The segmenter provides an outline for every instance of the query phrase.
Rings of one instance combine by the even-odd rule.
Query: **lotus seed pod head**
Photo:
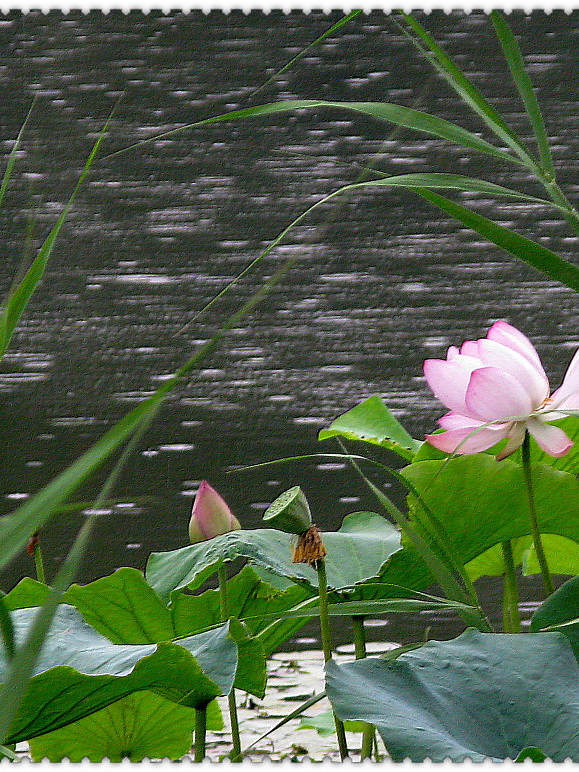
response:
[[[307,531],[312,524],[310,509],[305,495],[299,486],[294,486],[280,495],[264,513],[263,520],[267,526],[287,533],[300,535]]]
[[[225,501],[207,481],[203,480],[200,485],[194,500],[189,527],[189,536],[192,544],[211,539],[215,537],[241,528],[240,524]]]

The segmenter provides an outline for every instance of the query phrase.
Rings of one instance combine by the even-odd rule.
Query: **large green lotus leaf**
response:
[[[575,443],[567,455],[559,458],[552,457],[541,449],[535,441],[531,439],[530,454],[532,464],[541,463],[549,465],[558,470],[576,474],[579,473],[579,417],[570,416],[549,423],[562,428]],[[427,442],[424,442],[412,460],[415,463],[430,460],[448,459],[449,455],[435,448]],[[505,439],[483,453],[495,456],[507,445]],[[507,458],[519,464],[523,463],[521,451],[519,450]]]
[[[238,663],[237,647],[227,624],[215,630],[171,643],[128,645],[113,644],[89,626],[74,608],[64,605],[59,609],[38,661],[26,695],[6,739],[7,743],[17,742],[54,730],[93,713],[136,691],[150,690],[168,699],[190,707],[206,704],[218,695],[230,693]],[[12,613],[16,641],[21,643],[37,610],[24,609]],[[8,666],[4,653],[0,651],[0,682],[4,679]]]
[[[521,750],[530,746],[540,747],[553,761],[579,760],[579,668],[566,638],[557,632],[532,635],[485,634],[469,629],[454,641],[431,642],[390,662],[373,658],[340,665],[331,660],[326,667],[326,691],[338,716],[344,720],[362,720],[375,724],[394,762],[409,758],[415,763],[429,758],[438,763],[449,757],[452,761],[516,758]]]
[[[579,661],[579,576],[575,576],[560,587],[548,598],[541,605],[534,613],[531,622],[531,631],[536,632],[557,626],[561,633],[567,637],[572,646],[576,656]]]
[[[543,534],[542,541],[549,568],[553,574],[562,574],[573,575],[579,573],[579,544],[567,538],[551,534]],[[489,576],[502,576],[504,572],[504,566],[501,545],[495,545],[467,564],[466,569],[473,581],[484,575]],[[534,548],[532,536],[528,535],[511,541],[514,562],[516,566],[521,565],[524,575],[533,575],[541,572]]]
[[[278,589],[262,579],[249,564],[227,581],[227,591],[230,613],[238,618],[259,616],[276,611],[283,612],[312,596],[312,592],[291,582],[289,587],[284,590]],[[219,623],[221,618],[219,590],[209,590],[199,595],[185,594],[179,591],[171,594],[171,612],[176,635],[190,635]],[[272,624],[272,620],[250,619],[244,622],[252,634],[258,638],[266,656],[307,622],[307,619],[282,620]]]
[[[195,589],[213,573],[223,561],[230,561],[242,557],[273,572],[311,588],[317,588],[317,572],[308,565],[291,563],[293,536],[271,529],[232,531],[207,541],[171,552],[151,554],[147,564],[146,579],[162,598],[168,598],[173,590],[185,587]],[[372,512],[358,512],[347,516],[338,532],[323,533],[323,537],[327,550],[326,567],[329,587],[336,589],[352,586],[380,574],[391,556],[401,549],[399,532],[384,518]]]
[[[132,568],[122,568],[85,586],[73,585],[66,594],[66,601],[81,612],[87,623],[114,643],[125,644],[157,643],[196,634],[222,623],[217,599],[217,615],[208,615],[200,607],[196,624],[174,626],[174,615],[161,600],[155,591],[145,580],[141,572]],[[238,665],[234,686],[262,698],[265,688],[266,669],[265,658],[260,642],[252,640],[241,626],[231,623],[230,632],[238,647]],[[232,615],[236,615],[232,604]]]
[[[410,436],[378,396],[372,396],[334,420],[328,429],[321,430],[319,434],[319,441],[338,436],[349,440],[362,441],[372,444],[381,446],[393,451],[407,460],[411,460],[422,444]]]
[[[91,715],[57,730],[32,739],[29,744],[33,761],[40,761],[45,758],[54,763],[67,759],[71,762],[80,762],[85,758],[94,763],[107,759],[115,763],[127,758],[132,762],[139,762],[146,758],[178,760],[190,751],[195,723],[195,711],[170,701],[151,692],[139,692],[128,696]],[[218,704],[214,701],[208,705],[207,725],[209,729],[222,729],[223,723]]]
[[[10,592],[3,596],[4,603],[7,609],[11,611],[18,609],[41,606],[46,600],[49,594],[49,590],[48,586],[29,577],[24,577]]]
[[[72,585],[66,593],[66,602],[76,607],[90,625],[114,643],[127,644],[156,643],[172,639],[179,634],[174,631],[170,612],[157,594],[145,580],[141,572],[133,568],[124,567],[107,576],[83,586]]]
[[[444,525],[455,552],[466,564],[496,544],[509,539],[515,539],[530,534],[530,522],[527,497],[522,468],[517,463],[507,460],[499,462],[484,453],[441,461],[426,461],[411,464],[403,469],[402,473],[414,486],[421,497]],[[579,519],[571,515],[579,510],[579,482],[575,476],[542,464],[532,466],[536,505],[541,533],[557,534],[579,542]],[[404,551],[395,554],[381,576],[382,581],[406,586],[415,589],[421,589],[432,583],[433,579],[414,546],[405,542]],[[409,498],[412,519],[416,518],[416,499],[412,494]]]

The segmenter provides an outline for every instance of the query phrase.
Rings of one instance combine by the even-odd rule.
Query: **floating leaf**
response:
[[[449,758],[453,761],[516,758],[521,751],[531,745],[541,748],[554,761],[579,760],[579,706],[578,697],[579,669],[567,640],[561,634],[521,635],[486,634],[469,629],[454,641],[427,643],[418,650],[401,655],[393,662],[371,658],[340,665],[331,660],[326,667],[326,690],[335,711],[342,720],[363,720],[376,726],[393,761],[423,762],[427,757],[436,762]]]
[[[336,436],[340,436],[350,440],[362,441],[382,446],[396,453],[407,460],[411,460],[422,444],[411,437],[397,420],[378,396],[372,396],[334,420],[328,429],[321,430],[319,434],[319,440],[324,440]]]
[[[217,570],[222,561],[230,561],[241,557],[272,572],[312,588],[317,588],[317,572],[308,565],[291,563],[292,538],[289,534],[267,529],[234,531],[217,537],[208,542],[165,553],[153,553],[149,559],[146,571],[147,582],[165,599],[173,590],[187,587],[195,589]],[[358,512],[347,516],[338,532],[323,533],[323,537],[327,550],[326,567],[329,586],[334,589],[349,587],[379,575],[392,555],[400,549],[400,533],[384,518],[371,512]]]

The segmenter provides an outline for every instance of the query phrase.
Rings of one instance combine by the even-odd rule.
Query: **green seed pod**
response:
[[[310,509],[305,495],[299,486],[294,486],[280,495],[267,509],[263,516],[264,523],[269,527],[289,533],[299,535],[307,531],[312,524]]]

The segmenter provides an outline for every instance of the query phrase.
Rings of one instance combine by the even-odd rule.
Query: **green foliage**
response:
[[[139,762],[146,758],[178,760],[190,751],[195,723],[195,710],[176,704],[147,690],[132,694],[81,720],[31,740],[30,750],[33,761],[49,760],[52,764],[67,759],[71,762],[80,762],[85,758],[94,763],[108,759],[112,762],[119,762],[126,758],[133,762]],[[216,702],[211,702],[208,711],[208,729],[220,730],[224,725]]]
[[[378,396],[372,396],[334,420],[328,429],[321,430],[319,434],[319,441],[338,436],[349,440],[362,441],[381,446],[391,450],[407,460],[411,460],[420,447],[421,443],[410,436]]]
[[[579,544],[573,540],[553,534],[543,534],[542,539],[543,546],[550,569],[553,574],[562,574],[571,575],[579,573]],[[468,563],[466,567],[470,577],[473,581],[482,576],[502,576],[504,572],[504,565],[501,547],[498,543]],[[521,565],[523,575],[540,574],[540,568],[534,547],[531,535],[512,540],[512,547],[515,567]]]
[[[221,562],[243,557],[251,563],[310,588],[317,588],[317,573],[310,565],[292,563],[292,537],[288,534],[270,529],[232,531],[203,543],[164,553],[152,553],[147,564],[146,579],[164,599],[174,590],[186,587],[195,589],[217,570]],[[338,532],[323,533],[323,539],[327,549],[326,567],[329,586],[334,589],[349,587],[379,575],[392,555],[400,549],[400,536],[398,531],[380,515],[368,512],[359,512],[347,516]]]
[[[489,454],[478,454],[439,461],[426,461],[409,465],[402,470],[402,475],[412,483],[421,497],[437,516],[446,531],[448,545],[461,560],[466,564],[500,542],[530,535],[530,527],[523,471],[520,465],[508,459],[498,462]],[[579,482],[575,476],[555,469],[545,464],[535,464],[532,468],[535,497],[541,533],[559,535],[579,543],[579,521],[568,514],[579,509]],[[405,550],[394,555],[381,576],[382,581],[418,589],[426,588],[432,579],[418,552],[413,545],[403,540]],[[419,528],[428,524],[415,497],[409,495],[410,519]],[[424,538],[429,539],[428,533],[424,532]]]
[[[523,763],[526,759],[530,759],[533,763],[541,763],[548,759],[546,755],[541,749],[531,746],[523,749],[514,761],[514,763]]]
[[[279,645],[303,626],[308,619],[296,619],[273,621],[264,617],[268,614],[275,613],[281,614],[306,600],[312,596],[312,591],[289,582],[290,586],[285,589],[277,589],[270,583],[260,578],[253,568],[248,565],[226,582],[229,605],[232,615],[243,620],[245,625],[258,640],[266,656],[272,653]],[[221,615],[219,589],[206,591],[198,595],[186,594],[178,591],[171,593],[171,613],[176,636],[190,635],[220,623]]]
[[[204,706],[218,695],[228,694],[233,685],[238,665],[238,646],[228,623],[215,630],[175,641],[157,644],[124,645],[114,644],[86,624],[78,612],[70,606],[60,606],[25,696],[6,739],[7,743],[29,739],[61,727],[92,714],[135,692],[151,691],[174,702],[190,707]],[[23,609],[12,613],[17,642],[22,639],[37,610]],[[4,680],[7,664],[5,657],[0,657],[0,680]]]
[[[531,631],[536,632],[547,630],[558,630],[568,638],[579,661],[579,576],[575,576],[560,587],[537,609],[533,615],[531,623]]]
[[[436,763],[449,757],[453,761],[516,758],[522,750],[532,745],[541,748],[553,761],[579,760],[577,683],[579,678],[579,669],[567,640],[561,634],[521,635],[484,634],[469,629],[454,641],[429,642],[418,650],[401,655],[393,663],[373,658],[340,665],[332,661],[326,665],[326,690],[335,711],[341,719],[366,721],[376,726],[393,761],[401,761],[408,757],[415,763],[429,758]]]
[[[66,595],[66,602],[76,607],[86,621],[94,629],[116,644],[133,644],[157,643],[190,636],[206,631],[209,627],[222,627],[221,614],[210,615],[197,604],[199,615],[194,621],[189,615],[190,625],[186,624],[183,612],[183,601],[168,608],[138,570],[124,567],[109,575],[84,586],[72,585]],[[260,643],[249,636],[244,627],[232,618],[229,633],[237,645],[238,659],[234,685],[261,698],[265,692],[265,658]]]

